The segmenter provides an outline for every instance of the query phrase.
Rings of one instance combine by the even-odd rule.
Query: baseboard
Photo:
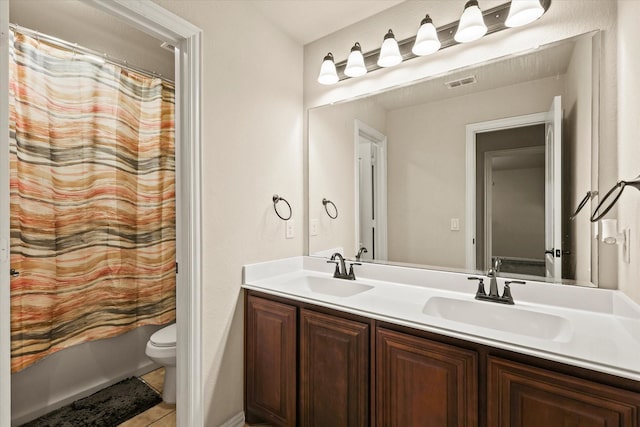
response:
[[[162,366],[150,361],[135,370],[120,375],[114,378],[109,379],[99,383],[87,389],[71,395],[68,395],[63,399],[58,400],[54,402],[50,402],[47,406],[35,408],[34,410],[23,414],[16,418],[12,418],[11,423],[12,426],[18,426],[33,420],[48,413],[82,398],[89,396],[94,393],[132,376],[140,376]]]
[[[219,427],[242,427],[245,425],[245,421],[244,412],[240,412],[230,419],[224,423]]]

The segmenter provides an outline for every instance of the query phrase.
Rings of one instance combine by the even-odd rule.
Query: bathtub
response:
[[[145,356],[145,346],[150,336],[163,326],[144,326],[117,337],[81,344],[56,353],[11,376],[11,411],[12,427],[29,421],[76,400],[87,396],[101,389],[131,376],[138,376],[159,367]]]

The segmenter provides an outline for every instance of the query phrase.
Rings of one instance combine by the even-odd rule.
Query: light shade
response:
[[[536,20],[546,12],[538,0],[511,0],[511,2],[508,16],[505,22],[506,27],[519,27],[530,23]]]
[[[417,33],[415,42],[412,51],[415,55],[420,56],[428,55],[436,52],[441,48],[441,43],[438,38],[437,31],[428,13],[425,18],[421,21],[421,25]]]
[[[317,81],[321,84],[325,85],[329,85],[337,83],[339,79],[337,73],[332,53],[328,53],[324,58]]]
[[[345,75],[352,77],[356,77],[361,76],[367,73],[367,69],[365,65],[361,47],[357,41],[352,48],[347,61],[346,67],[344,71]]]
[[[377,63],[380,67],[389,67],[394,66],[402,62],[402,57],[400,53],[398,44],[391,29],[389,29],[388,33],[385,35],[383,43],[380,50],[380,54]]]
[[[464,11],[460,19],[457,31],[454,37],[455,40],[460,43],[469,42],[479,39],[486,34],[487,30],[482,14],[481,10],[479,9],[477,0],[471,0],[466,3]]]

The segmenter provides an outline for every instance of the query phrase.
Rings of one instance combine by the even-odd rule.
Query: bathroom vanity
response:
[[[468,282],[463,274],[376,265],[357,266],[355,281],[332,279],[332,268],[319,258],[303,257],[245,266],[245,411],[247,423],[266,422],[280,426],[492,426],[640,426],[640,309],[619,292],[531,282],[513,289],[514,307],[474,300],[475,283]]]

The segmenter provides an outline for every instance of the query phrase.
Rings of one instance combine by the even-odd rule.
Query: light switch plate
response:
[[[285,236],[287,239],[291,239],[295,237],[295,221],[291,219],[286,221],[285,222]]]
[[[450,230],[453,231],[460,231],[460,222],[459,218],[451,218],[450,225]]]
[[[311,219],[310,222],[310,229],[309,231],[311,236],[317,236],[318,234],[319,223],[318,219]]]

